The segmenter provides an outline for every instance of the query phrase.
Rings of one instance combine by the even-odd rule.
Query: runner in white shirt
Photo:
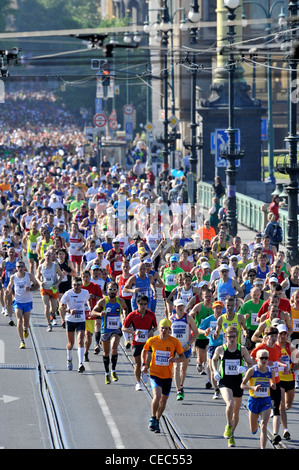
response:
[[[79,373],[84,372],[85,368],[83,364],[84,356],[85,319],[85,304],[87,303],[91,311],[92,309],[92,305],[89,292],[82,288],[82,279],[78,276],[74,276],[72,283],[72,289],[68,290],[62,297],[60,301],[60,314],[63,320],[65,320],[67,337],[68,341],[66,348],[67,348],[67,366],[68,370],[73,370],[72,355],[75,339],[75,332],[77,332],[78,356],[79,363],[78,370]]]

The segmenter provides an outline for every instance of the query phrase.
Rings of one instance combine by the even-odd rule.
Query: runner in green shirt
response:
[[[212,306],[213,300],[213,295],[212,290],[206,288],[202,293],[203,302],[196,304],[193,308],[190,313],[194,318],[197,328],[199,328],[203,320],[214,313]],[[205,375],[205,366],[207,363],[207,349],[209,340],[204,334],[199,334],[195,342],[196,351],[197,355],[197,369],[200,374]],[[207,384],[211,383],[208,381],[206,385],[207,388],[212,388]]]
[[[255,345],[251,340],[253,333],[255,332],[259,325],[256,320],[257,319],[257,315],[264,301],[260,299],[261,294],[261,290],[257,287],[253,287],[250,292],[251,299],[245,302],[241,307],[238,313],[242,314],[245,319],[245,323],[248,330],[246,341],[246,346],[248,350],[254,349]]]

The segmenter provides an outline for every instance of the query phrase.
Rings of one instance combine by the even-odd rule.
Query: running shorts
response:
[[[47,295],[51,298],[54,299],[54,300],[59,298],[59,292],[58,290],[55,294],[51,289],[41,289],[40,291],[41,295]]]
[[[271,409],[271,397],[256,398],[250,396],[248,399],[247,406],[250,412],[254,413],[255,414],[259,414],[264,411],[268,409]]]
[[[162,389],[162,394],[166,396],[169,396],[171,388],[172,380],[172,378],[165,378],[163,379],[156,376],[150,376],[150,380],[151,388],[153,389],[157,387],[161,387]]]
[[[103,341],[107,341],[111,339],[112,335],[117,335],[121,337],[122,335],[122,331],[120,328],[109,332],[103,333],[101,335],[101,340]]]
[[[69,332],[81,331],[85,331],[85,321],[83,322],[76,322],[68,321],[67,319],[66,324],[66,331]]]
[[[86,331],[87,331],[92,334],[94,333],[95,329],[95,321],[93,320],[85,320],[85,327]]]
[[[24,314],[25,313],[31,311],[33,307],[33,302],[21,303],[15,300],[13,300],[13,308],[16,309],[22,310]]]

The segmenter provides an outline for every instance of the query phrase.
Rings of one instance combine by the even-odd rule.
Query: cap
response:
[[[279,318],[274,318],[271,322],[271,326],[276,327],[284,322]]]
[[[138,249],[138,253],[142,254],[147,253],[146,249],[143,247],[139,247]]]
[[[214,303],[213,301],[212,308],[219,306],[223,307],[223,302],[221,301],[215,301]]]
[[[96,253],[103,252],[104,251],[102,247],[98,247],[96,250]]]
[[[225,270],[229,271],[229,269],[228,265],[224,264],[219,267],[219,271],[224,271]]]
[[[180,305],[184,305],[184,306],[186,305],[183,299],[176,299],[174,302],[174,306],[176,307]]]
[[[260,244],[255,244],[254,246],[254,250],[255,249],[259,248],[257,249],[262,248],[264,247]]]
[[[92,270],[96,269],[100,269],[101,268],[97,265],[92,265],[90,269]]]
[[[201,263],[201,268],[206,269],[206,268],[210,268],[210,266],[208,262],[205,262]]]
[[[161,321],[160,319],[159,326],[160,327],[171,327],[172,324],[170,320],[168,319],[162,319]]]
[[[269,283],[274,283],[272,282],[278,283],[279,282],[277,277],[273,277],[275,276],[269,278]]]
[[[208,283],[207,281],[201,281],[198,286],[198,287],[202,287],[209,284]]]
[[[121,242],[117,239],[115,237],[112,241],[112,243],[119,243]]]
[[[178,259],[177,256],[173,255],[170,257],[170,261],[176,261],[177,263]]]
[[[287,332],[288,334],[288,329],[286,325],[283,324],[279,324],[277,327],[279,333],[283,332]]]
[[[152,260],[149,258],[143,260],[143,265],[144,263],[148,264],[152,264]]]

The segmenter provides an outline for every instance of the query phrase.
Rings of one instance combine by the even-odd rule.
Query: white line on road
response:
[[[109,408],[101,392],[96,392],[95,395],[100,406],[103,414],[109,427],[111,433],[114,440],[114,441],[116,448],[120,449],[125,448],[124,444],[123,443],[119,432],[115,422],[112,416]]]

